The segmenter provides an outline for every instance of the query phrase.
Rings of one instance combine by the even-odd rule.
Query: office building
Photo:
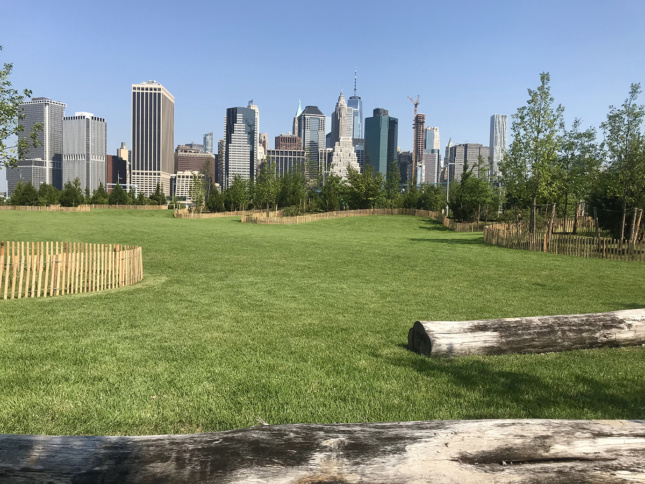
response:
[[[424,177],[422,178],[422,182],[428,184],[434,184],[438,183],[440,170],[441,158],[439,149],[432,149],[428,152],[424,152],[423,157]]]
[[[490,176],[492,180],[496,180],[499,176],[499,164],[502,160],[507,147],[507,115],[495,114],[490,117]]]
[[[114,185],[119,184],[125,188],[130,184],[129,175],[129,162],[117,155],[106,155],[106,190],[110,193]]]
[[[351,139],[354,137],[353,132],[353,109],[348,107],[341,89],[341,91],[334,112],[331,117],[331,136],[330,143],[326,146],[333,148],[337,142],[339,142],[341,138],[346,137]],[[341,127],[341,118],[343,119],[342,124],[342,130]]]
[[[73,182],[77,177],[80,181],[81,189],[85,192],[87,188],[91,194],[101,184],[106,185],[106,147],[107,127],[105,119],[86,112],[76,112],[74,116],[63,117],[63,152],[62,171],[63,183]]]
[[[175,161],[174,172],[185,171],[197,171],[204,174],[209,185],[215,183],[215,164],[216,156],[211,153],[206,153],[195,148],[191,148],[190,145],[178,145],[175,151]]]
[[[185,146],[190,149],[195,150],[200,153],[204,153],[205,149],[205,148],[203,144],[193,143],[189,143],[181,146]]]
[[[298,150],[302,150],[302,139],[295,135],[289,134],[281,134],[275,137],[275,150],[286,150],[291,151]]]
[[[401,185],[406,185],[411,183],[412,179],[413,157],[413,153],[409,151],[403,151],[398,153],[398,166],[400,177],[400,181]]]
[[[365,144],[364,139],[360,138],[353,138],[352,142],[353,144],[357,159],[358,164],[361,172],[364,170],[365,160]]]
[[[213,150],[213,143],[214,139],[213,136],[213,132],[208,133],[204,134],[203,138],[204,152],[209,153],[214,153]]]
[[[413,154],[415,158],[414,163],[416,172],[415,174],[418,185],[423,177],[419,174],[423,165],[423,157],[425,141],[425,114],[417,114],[414,121],[414,147]]]
[[[309,179],[315,179],[320,171],[324,169],[320,155],[320,150],[325,149],[326,145],[325,124],[325,115],[315,106],[306,106],[297,119],[298,127],[297,134],[303,141],[303,148],[307,156],[306,169],[306,174]]]
[[[334,141],[333,151],[329,168],[329,173],[340,177],[346,179],[350,169],[360,171],[352,140],[353,124],[353,115],[350,107],[348,112],[345,100],[342,91],[341,91],[332,120],[332,137]]]
[[[303,111],[301,107],[301,101],[299,100],[297,111],[294,117],[293,122],[292,132],[297,135],[298,135],[299,131],[298,130],[298,119],[302,113]]]
[[[153,194],[158,184],[166,197],[170,197],[170,177],[174,172],[174,97],[158,81],[147,81],[140,84],[132,84],[132,144],[131,173],[132,183],[136,185],[139,191],[148,196]]]
[[[271,149],[267,151],[267,155],[275,167],[277,176],[282,176],[292,171],[299,169],[304,169],[305,165],[305,151],[301,149],[289,150],[291,149],[277,149],[271,150]]]
[[[18,122],[23,128],[20,139],[26,138],[30,140],[30,144],[24,159],[18,161],[18,167],[13,169],[7,169],[8,195],[10,196],[18,180],[25,182],[31,182],[37,189],[41,183],[49,183],[58,189],[62,189],[63,120],[66,104],[43,97],[37,97],[18,106],[25,117]],[[36,123],[40,123],[42,129],[37,131],[37,146],[33,146],[30,135]]]
[[[465,169],[472,172],[474,176],[480,177],[479,168],[479,158],[481,157],[483,164],[482,169],[486,172],[481,174],[482,177],[487,179],[488,173],[488,167],[489,147],[474,143],[467,143],[465,144],[460,144],[450,147],[448,163],[448,175],[451,182],[456,181],[460,181]]]
[[[218,150],[216,158],[215,182],[223,188],[224,186],[224,175],[225,171],[224,167],[225,163],[225,154],[226,150],[225,148],[226,144],[224,139],[220,139],[217,146]]]
[[[190,202],[192,201],[192,190],[191,189],[195,179],[204,180],[204,174],[196,170],[193,171],[189,170],[182,170],[173,175],[174,181],[174,192],[170,195],[178,200],[184,200]]]
[[[117,156],[129,162],[130,160],[130,152],[131,151],[127,150],[126,144],[125,142],[121,142],[121,146],[117,150]]]
[[[388,167],[392,162],[397,160],[398,128],[398,119],[389,116],[388,110],[380,108],[376,108],[373,112],[373,116],[365,119],[365,137],[364,141],[365,157],[365,165],[370,164],[373,168],[375,172],[379,172],[386,176]]]
[[[260,135],[259,130],[259,108],[253,104],[253,100],[249,100],[247,107],[252,110],[255,114],[255,121],[254,126],[255,126],[253,138],[254,148],[253,153],[254,157],[253,164],[255,171],[254,178],[258,173],[260,161],[262,160],[261,156],[261,152],[259,144]]]
[[[431,150],[440,150],[440,144],[439,127],[426,127],[425,130],[424,146],[423,153],[431,153]]]
[[[256,172],[256,142],[258,138],[256,128],[257,111],[248,107],[235,107],[227,109],[225,126],[223,176],[223,188],[228,188],[236,174],[246,180],[254,180]]]
[[[352,127],[353,137],[361,139],[363,138],[363,108],[362,101],[361,97],[357,95],[356,82],[356,69],[355,71],[354,94],[348,98],[347,103],[348,108],[352,108],[352,117],[350,118],[352,122]]]

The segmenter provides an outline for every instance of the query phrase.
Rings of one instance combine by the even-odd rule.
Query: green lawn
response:
[[[0,240],[53,240],[134,244],[143,246],[145,279],[135,286],[100,293],[32,300],[0,301],[0,433],[59,434],[148,434],[204,432],[251,426],[260,418],[271,424],[495,418],[645,418],[645,347],[591,350],[556,354],[430,359],[406,351],[407,332],[415,320],[456,320],[601,311],[645,307],[645,265],[533,253],[483,245],[481,234],[456,234],[427,219],[402,216],[355,217],[288,226],[241,224],[239,219],[173,220],[169,212],[106,211],[86,213],[0,212]]]

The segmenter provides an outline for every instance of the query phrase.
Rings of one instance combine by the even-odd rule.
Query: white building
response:
[[[333,138],[337,135],[340,138],[335,142],[331,158],[329,173],[340,177],[346,181],[350,167],[359,172],[360,168],[354,148],[351,132],[353,130],[353,123],[354,119],[353,114],[348,114],[346,103],[342,91],[341,91],[333,118],[334,121],[332,131]],[[352,126],[351,131],[347,126]]]
[[[490,175],[493,180],[499,176],[499,163],[501,162],[507,147],[507,115],[497,114],[493,114],[490,119]]]
[[[185,171],[178,171],[175,176],[175,192],[174,194],[175,198],[181,200],[192,201],[191,193],[191,189],[195,176],[199,181],[203,182],[204,178],[204,175],[198,171],[183,170]]]
[[[74,116],[63,117],[63,157],[62,168],[63,184],[69,181],[74,181],[78,176],[83,192],[88,187],[91,194],[101,184],[106,185],[106,136],[107,126],[104,118],[100,118],[86,112],[76,112]]]
[[[170,177],[174,170],[174,97],[159,83],[155,81],[148,81],[141,84],[132,84],[132,142],[131,175],[132,183],[137,185],[139,190],[148,196],[154,193],[156,187],[159,183],[165,196],[170,196]]]

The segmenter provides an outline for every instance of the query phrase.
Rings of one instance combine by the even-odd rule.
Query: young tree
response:
[[[380,172],[374,173],[374,168],[370,165],[366,165],[362,174],[350,167],[348,171],[348,179],[347,198],[351,209],[359,209],[374,208],[382,196],[383,177]]]
[[[234,210],[245,210],[249,202],[249,181],[244,179],[238,174],[234,175],[234,176],[230,186],[226,191],[226,193],[230,199],[230,203]]]
[[[501,166],[502,178],[510,197],[518,202],[524,198],[530,200],[531,209],[530,232],[534,232],[536,228],[537,199],[550,202],[556,197],[558,181],[556,175],[556,166],[559,143],[558,129],[561,125],[564,108],[560,105],[553,107],[554,100],[550,92],[550,77],[548,73],[540,73],[541,84],[536,90],[528,89],[529,97],[526,106],[520,107],[514,115],[511,129],[513,140]]]
[[[223,193],[216,188],[215,187],[206,201],[205,205],[208,211],[213,212],[221,212],[225,211],[225,198]]]
[[[320,199],[322,207],[325,211],[336,211],[341,209],[341,201],[346,188],[344,182],[341,177],[333,174],[330,174],[326,179],[320,194]]]
[[[73,182],[69,181],[65,183],[64,187],[60,194],[59,200],[61,205],[65,207],[74,207],[83,204],[85,200],[81,186],[80,180],[77,176]]]
[[[446,199],[446,192],[442,187],[435,185],[424,184],[421,188],[418,199],[417,206],[419,209],[433,211],[440,211],[445,207]]]
[[[123,188],[118,182],[113,188],[111,193],[109,194],[108,201],[109,205],[126,205],[132,202],[131,201],[128,195]]]
[[[393,160],[388,167],[385,183],[385,188],[387,204],[389,205],[389,208],[394,208],[395,202],[399,197],[400,191],[400,181],[401,179],[398,164],[396,160]]]
[[[642,158],[643,142],[640,130],[645,114],[645,106],[636,104],[638,96],[641,92],[640,84],[632,84],[627,98],[620,109],[610,105],[610,111],[605,122],[601,124],[605,137],[603,145],[607,152],[609,164],[609,169],[612,173],[610,187],[610,193],[621,199],[622,205],[622,217],[620,239],[624,240],[627,207],[633,205],[642,194],[645,189],[645,169]]]
[[[580,203],[588,194],[599,172],[601,160],[599,149],[595,142],[595,131],[592,127],[584,131],[579,130],[581,122],[577,117],[568,131],[563,122],[562,129],[560,152],[558,158],[558,165],[561,194],[564,198],[564,220],[566,225],[568,214],[569,201],[572,197],[575,203],[573,234],[577,233],[577,219]]]
[[[50,205],[54,205],[59,203],[59,198],[60,192],[56,188],[51,185],[46,183],[42,183],[38,189],[39,205],[49,206]]]
[[[195,205],[197,211],[201,212],[204,204],[205,198],[205,188],[204,177],[196,174],[193,174],[189,189],[189,197]]]
[[[257,207],[266,206],[267,211],[267,215],[272,204],[277,209],[277,200],[280,186],[279,181],[276,177],[275,168],[275,164],[272,163],[270,157],[267,156],[266,161],[261,164],[260,171],[258,175],[258,180],[255,186],[255,203]]]
[[[90,202],[97,205],[103,205],[108,204],[109,197],[107,192],[102,182],[100,182],[99,187],[95,189],[92,195]]]
[[[41,123],[36,123],[27,137],[23,136],[24,126],[20,125],[20,120],[24,119],[24,115],[18,106],[31,97],[31,91],[26,89],[20,94],[17,90],[13,89],[9,79],[13,66],[11,63],[5,63],[2,69],[0,69],[0,170],[3,166],[8,167],[12,167],[16,166],[18,160],[24,158],[29,147],[41,144],[38,140],[38,134],[42,129]],[[14,146],[7,146],[7,140],[15,136],[19,139]]]
[[[167,199],[166,199],[165,195],[161,189],[160,183],[157,183],[154,194],[150,197],[150,200],[154,201],[157,205],[163,205],[167,203]]]
[[[32,184],[31,182],[23,183],[22,180],[19,180],[11,195],[10,202],[11,205],[26,206],[33,206],[39,204],[39,199],[38,192]]]

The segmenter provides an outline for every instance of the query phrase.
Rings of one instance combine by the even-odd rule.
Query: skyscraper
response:
[[[425,130],[425,136],[423,153],[431,153],[431,150],[440,150],[440,146],[439,127],[426,127]]]
[[[301,107],[301,101],[299,100],[297,112],[296,113],[293,120],[293,129],[292,131],[294,135],[298,135],[299,131],[298,130],[298,119],[302,113],[303,111]]]
[[[350,140],[354,137],[353,132],[353,119],[354,121],[353,113],[353,109],[347,106],[342,90],[341,91],[336,106],[335,110],[331,118],[331,142],[328,147],[333,148],[337,142],[339,142],[341,138],[346,137],[350,138]],[[341,119],[343,119],[342,123],[343,125],[341,129]]]
[[[303,149],[305,150],[307,158],[306,169],[306,173],[309,178],[315,178],[318,174],[321,168],[321,160],[319,151],[325,148],[326,144],[325,125],[325,115],[319,110],[317,106],[307,106],[297,119],[297,134],[303,141]]]
[[[62,171],[63,183],[79,178],[82,190],[89,189],[90,194],[102,184],[105,186],[106,180],[106,146],[107,126],[104,118],[96,117],[92,113],[82,112],[76,112],[75,116],[63,117],[63,152]]]
[[[348,112],[342,91],[341,91],[332,120],[332,136],[335,140],[330,165],[330,173],[346,179],[350,168],[360,171],[352,140],[353,122],[353,114]]]
[[[414,121],[414,148],[413,153],[415,157],[414,163],[415,171],[414,175],[416,178],[417,184],[421,184],[423,179],[421,175],[423,163],[423,157],[425,141],[425,114],[417,114]]]
[[[389,116],[388,110],[380,108],[376,108],[373,112],[373,116],[365,119],[365,164],[369,164],[373,167],[375,172],[379,172],[385,175],[390,164],[397,159],[398,127],[398,119]]]
[[[353,136],[355,138],[363,138],[363,117],[364,119],[362,101],[361,96],[357,96],[356,81],[356,69],[355,71],[354,94],[348,98],[347,105],[350,108],[352,108]]]
[[[204,134],[203,138],[204,152],[207,153],[213,153],[213,132],[208,133]]]
[[[499,163],[502,159],[507,146],[507,115],[497,114],[493,114],[490,119],[490,173],[491,179],[496,179],[499,174]]]
[[[37,97],[20,105],[19,108],[24,115],[24,119],[20,120],[19,124],[24,127],[20,137],[25,138],[29,137],[35,124],[40,122],[42,129],[37,132],[38,146],[34,147],[31,142],[24,160],[19,160],[17,168],[7,170],[8,194],[12,193],[18,181],[30,182],[37,188],[42,183],[48,183],[61,190],[62,188],[63,119],[66,104],[43,97]]]
[[[228,188],[236,174],[247,180],[254,179],[256,171],[256,142],[258,138],[256,125],[257,111],[248,107],[235,107],[227,109],[226,118],[224,144],[223,187]]]
[[[480,155],[484,162],[486,170],[488,165],[487,161],[489,156],[489,147],[474,143],[467,143],[465,144],[459,144],[454,146],[450,146],[449,150],[448,167],[449,178],[451,182],[456,181],[460,181],[465,168],[472,172],[474,176],[479,176],[479,169],[478,165]]]
[[[132,184],[137,185],[139,191],[148,196],[154,193],[158,183],[166,196],[170,196],[170,177],[174,172],[174,98],[158,81],[147,81],[140,84],[132,84],[132,148],[131,171]]]
[[[253,175],[254,178],[259,169],[260,162],[260,158],[259,137],[260,136],[259,129],[259,108],[253,104],[253,100],[249,100],[247,107],[255,112],[255,120],[254,127],[255,125],[253,142],[254,144],[254,156],[253,165],[256,171]]]

